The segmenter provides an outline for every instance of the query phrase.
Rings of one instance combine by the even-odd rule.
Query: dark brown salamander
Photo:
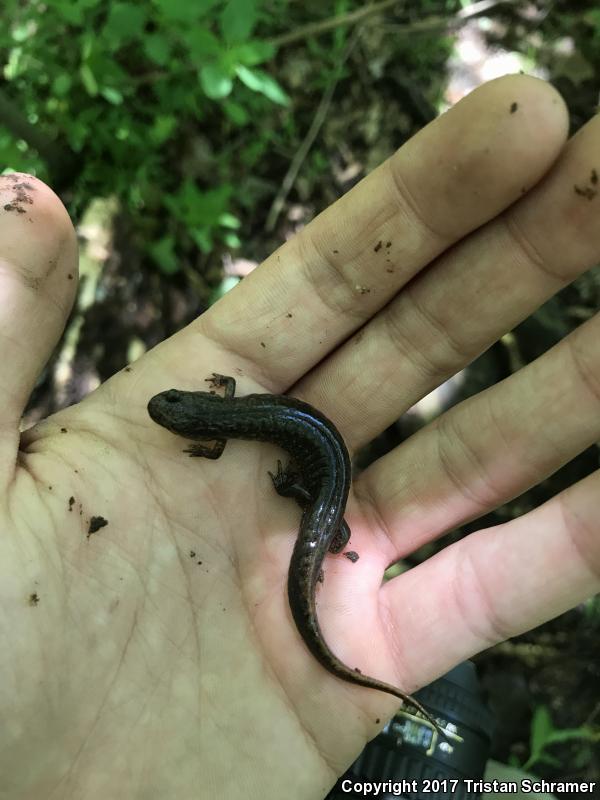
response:
[[[300,528],[291,559],[288,576],[288,595],[291,612],[298,630],[311,653],[330,673],[349,682],[386,692],[414,706],[443,734],[436,722],[415,699],[393,686],[362,674],[359,670],[349,668],[332,653],[324,639],[317,619],[315,601],[316,585],[322,577],[322,565],[327,552],[339,553],[349,541],[350,530],[343,517],[351,481],[351,467],[347,448],[338,430],[324,415],[308,404],[292,397],[264,394],[235,397],[235,379],[230,377],[215,374],[207,380],[213,387],[224,387],[224,397],[213,392],[169,390],[156,395],[148,402],[148,412],[154,421],[172,432],[195,441],[186,451],[191,455],[216,459],[221,456],[228,438],[270,442],[280,446],[290,454],[293,463],[284,471],[279,461],[276,474],[270,473],[276,491],[281,495],[293,498],[303,510]],[[212,441],[213,445],[198,443]]]

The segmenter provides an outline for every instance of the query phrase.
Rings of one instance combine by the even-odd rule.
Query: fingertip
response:
[[[9,430],[18,419],[40,372],[61,335],[77,290],[77,238],[67,211],[57,195],[39,179],[24,173],[12,173],[0,176],[0,290],[3,302],[0,307],[0,354],[3,380],[0,386],[0,428]]]
[[[491,126],[496,120],[503,124],[514,122],[519,124],[518,135],[522,138],[524,150],[530,147],[534,156],[536,147],[542,149],[539,155],[542,159],[553,152],[557,156],[568,136],[569,128],[569,113],[565,100],[555,87],[547,81],[537,77],[523,73],[515,73],[498,77],[481,85],[455,105],[457,109],[464,104],[473,103],[479,112],[488,114]],[[510,128],[505,131],[510,136]]]
[[[73,224],[66,209],[58,195],[46,184],[35,176],[25,173],[14,172],[0,176],[0,232],[5,246],[1,255],[17,267],[28,259],[30,247],[38,254],[40,246],[49,258],[54,257],[55,261],[61,261],[70,268],[77,268],[77,239]]]

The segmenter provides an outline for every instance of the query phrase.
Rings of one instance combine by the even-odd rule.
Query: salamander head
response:
[[[221,396],[207,392],[170,389],[157,394],[150,399],[147,407],[150,417],[158,424],[179,435],[190,438],[198,438],[198,430],[201,424],[202,417],[206,415],[206,407],[213,403],[222,403],[223,399]]]

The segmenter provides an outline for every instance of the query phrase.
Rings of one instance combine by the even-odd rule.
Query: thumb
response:
[[[19,420],[38,375],[48,359],[62,332],[77,290],[77,240],[70,218],[58,197],[44,184],[32,176],[20,173],[0,175],[0,486],[6,486],[13,474],[19,437]]]

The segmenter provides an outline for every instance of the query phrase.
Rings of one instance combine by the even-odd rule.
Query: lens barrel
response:
[[[490,750],[493,719],[483,700],[474,664],[468,661],[462,663],[436,681],[417,692],[415,696],[437,721],[446,733],[447,739],[442,738],[430,723],[407,706],[392,718],[380,734],[367,745],[359,757],[330,792],[326,800],[362,798],[375,796],[381,800],[400,797],[415,800],[475,800],[481,796],[475,783],[483,777]]]

